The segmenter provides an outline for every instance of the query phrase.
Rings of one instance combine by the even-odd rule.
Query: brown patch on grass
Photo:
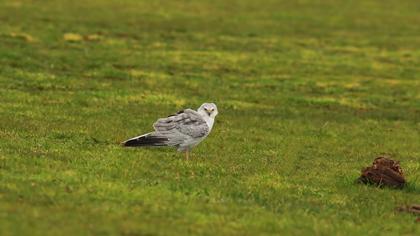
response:
[[[396,188],[403,188],[406,182],[404,177],[403,172],[399,164],[399,162],[391,159],[387,156],[378,156],[374,161],[372,165],[363,169],[361,176],[358,180],[359,182],[367,184],[373,184],[381,187],[386,186]]]
[[[412,205],[407,205],[401,206],[396,208],[397,211],[402,212],[406,212],[411,213],[418,216],[420,215],[420,204],[410,204]],[[417,217],[415,221],[416,223],[420,223],[420,217]]]

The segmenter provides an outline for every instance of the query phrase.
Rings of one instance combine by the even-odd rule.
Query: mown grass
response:
[[[420,201],[420,5],[415,1],[136,1],[21,1],[1,0],[0,9],[0,235],[182,235],[191,234],[214,235],[266,235],[270,234],[317,235],[419,235],[420,227],[413,215],[394,212],[396,206]],[[193,159],[188,162],[172,149],[123,149],[117,143],[127,138],[150,130],[154,120],[186,107],[196,108],[205,101],[216,102],[220,112],[211,135],[193,151]],[[410,185],[403,190],[382,189],[354,184],[361,168],[368,165],[379,153],[388,153],[400,161]]]

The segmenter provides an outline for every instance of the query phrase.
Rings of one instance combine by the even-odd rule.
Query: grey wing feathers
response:
[[[190,109],[186,109],[177,113],[166,118],[162,118],[156,121],[153,126],[156,132],[163,133],[168,133],[179,132],[183,134],[194,138],[198,138],[206,136],[209,132],[209,128],[207,124],[203,118],[195,111]]]

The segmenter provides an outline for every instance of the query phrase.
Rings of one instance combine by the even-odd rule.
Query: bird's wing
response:
[[[153,125],[156,132],[161,133],[180,133],[189,136],[193,138],[200,138],[206,136],[209,132],[209,127],[203,118],[195,111],[190,109],[186,109],[168,117],[159,119]]]

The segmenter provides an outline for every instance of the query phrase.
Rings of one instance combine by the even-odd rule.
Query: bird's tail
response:
[[[153,133],[150,133],[135,137],[127,140],[121,143],[123,146],[127,147],[131,147],[150,146],[167,146],[168,140],[168,138],[160,136],[152,132]]]

